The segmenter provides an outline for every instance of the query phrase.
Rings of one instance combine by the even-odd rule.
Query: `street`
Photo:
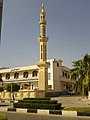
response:
[[[90,117],[68,117],[57,115],[41,115],[26,113],[27,114],[23,113],[22,113],[8,112],[0,112],[1,113],[5,114],[6,116],[7,114],[8,120],[90,120]]]

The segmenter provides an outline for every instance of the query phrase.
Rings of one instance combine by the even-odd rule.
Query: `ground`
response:
[[[58,102],[62,103],[62,107],[90,107],[90,100],[84,99],[80,99],[83,97],[79,96],[62,96],[58,97],[55,97],[51,99],[58,100]]]

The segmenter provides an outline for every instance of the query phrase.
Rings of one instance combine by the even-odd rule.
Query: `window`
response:
[[[63,75],[64,78],[64,72],[62,73]]]
[[[51,74],[49,72],[48,74],[48,80],[52,79],[51,78]]]
[[[32,77],[36,77],[37,75],[37,71],[33,71],[32,76]]]
[[[41,60],[42,58],[42,52],[41,54]]]
[[[57,67],[59,67],[59,63],[57,63]]]
[[[2,80],[2,74],[0,74],[0,80]]]
[[[68,73],[68,75],[68,80],[70,77]]]
[[[42,17],[41,15],[41,19],[42,21]]]
[[[19,74],[17,73],[14,74],[14,79],[18,79],[19,78]]]
[[[45,36],[46,32],[45,26],[43,24],[42,29],[42,36]]]
[[[10,74],[6,74],[6,79],[10,79]]]
[[[42,44],[41,46],[41,52],[42,50]]]
[[[23,74],[23,78],[28,78],[28,72],[24,72]]]
[[[67,78],[67,73],[65,73],[65,77]]]
[[[48,89],[51,90],[52,90],[52,85],[48,85]]]

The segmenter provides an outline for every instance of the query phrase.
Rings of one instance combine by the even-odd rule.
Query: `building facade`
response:
[[[26,89],[32,90],[39,89],[38,82],[39,84],[39,67],[36,65],[32,65],[30,66],[21,67],[13,68],[4,68],[0,70],[0,79],[2,79],[1,85],[4,84],[13,83],[17,83],[21,86],[20,87],[21,90]],[[47,90],[49,91],[58,92],[62,92],[62,93],[66,91],[73,90],[74,90],[74,85],[75,81],[70,79],[70,69],[65,66],[62,66],[62,60],[51,59],[51,60],[46,61],[49,63],[48,72],[48,86]]]

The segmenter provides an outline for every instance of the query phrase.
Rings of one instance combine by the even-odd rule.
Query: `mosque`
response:
[[[40,96],[44,97],[46,92],[52,94],[50,93],[57,94],[64,93],[71,90],[72,92],[74,89],[74,85],[75,81],[71,79],[70,78],[70,68],[67,67],[62,65],[62,61],[63,62],[60,58],[60,60],[55,59],[47,60],[47,46],[48,38],[46,35],[46,13],[44,8],[44,4],[42,4],[42,8],[40,14],[40,19],[39,23],[40,27],[40,35],[38,36],[38,40],[40,47],[40,60],[36,64],[29,66],[25,66],[13,68],[1,68],[0,71],[0,79],[4,80],[3,81],[3,84],[14,83],[16,83],[20,85],[20,89],[18,92],[14,93],[15,98],[17,99],[21,99],[25,97],[42,97]],[[0,98],[7,99],[9,99],[11,95],[11,93],[10,93],[5,90],[4,92],[0,93]]]

